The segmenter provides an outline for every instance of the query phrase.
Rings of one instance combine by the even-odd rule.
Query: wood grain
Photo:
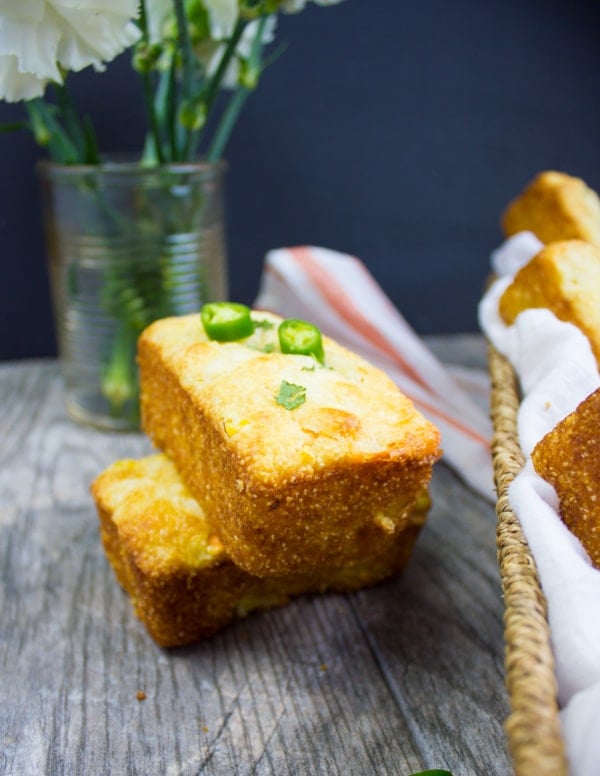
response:
[[[405,776],[426,767],[450,768],[456,776],[511,773],[502,724],[509,711],[503,680],[502,604],[495,555],[494,506],[469,492],[444,465],[437,466],[432,486],[433,510],[406,573],[395,581],[354,594],[305,597],[282,609],[249,616],[210,640],[193,647],[169,651],[156,647],[134,615],[106,562],[98,539],[97,520],[87,487],[96,474],[115,459],[149,453],[151,444],[141,435],[101,433],[70,422],[62,407],[62,386],[56,362],[0,364],[0,609],[0,774],[124,774],[188,776],[195,774],[317,774]],[[458,363],[482,366],[486,351],[480,338],[456,338],[432,343]]]

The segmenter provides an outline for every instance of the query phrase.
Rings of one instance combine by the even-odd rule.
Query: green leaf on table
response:
[[[452,773],[450,771],[441,769],[433,769],[410,774],[410,776],[452,776]]]

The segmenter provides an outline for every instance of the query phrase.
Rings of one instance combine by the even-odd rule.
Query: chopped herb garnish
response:
[[[257,319],[259,320],[252,319],[253,329],[261,328],[267,330],[274,329],[274,322],[266,319]]]
[[[313,364],[309,366],[303,366],[301,369],[301,371],[312,372],[314,372],[316,368],[314,364]]]
[[[288,410],[292,410],[298,407],[304,403],[306,399],[306,387],[290,383],[282,379],[280,386],[279,391],[275,399],[277,403]]]
[[[253,350],[263,353],[268,354],[274,351],[275,347],[273,343],[266,343],[263,345],[258,345],[246,344],[247,347]]]

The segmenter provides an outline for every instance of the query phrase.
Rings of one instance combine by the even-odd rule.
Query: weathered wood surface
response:
[[[437,467],[432,484],[433,510],[404,577],[358,594],[301,598],[283,609],[252,615],[203,644],[169,652],[156,647],[134,616],[102,553],[88,487],[95,474],[118,457],[141,455],[151,449],[142,435],[105,434],[68,421],[62,406],[61,381],[54,361],[0,365],[0,609],[0,773],[20,776],[31,774],[170,774],[318,774],[403,776],[426,767],[449,768],[457,776],[511,773],[502,725],[509,709],[503,682],[502,603],[495,557],[494,506],[469,492],[443,464]],[[434,341],[435,349],[457,363],[483,365],[484,347],[478,336]]]

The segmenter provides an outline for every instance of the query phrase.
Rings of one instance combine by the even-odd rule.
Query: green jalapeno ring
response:
[[[211,302],[203,305],[200,312],[201,321],[206,334],[210,339],[222,342],[230,342],[246,338],[252,334],[254,329],[249,307],[241,303],[229,302]]]
[[[310,355],[316,358],[322,365],[324,362],[324,352],[321,333],[319,329],[311,323],[298,319],[286,319],[278,326],[278,335],[281,352],[286,354],[305,355]]]

